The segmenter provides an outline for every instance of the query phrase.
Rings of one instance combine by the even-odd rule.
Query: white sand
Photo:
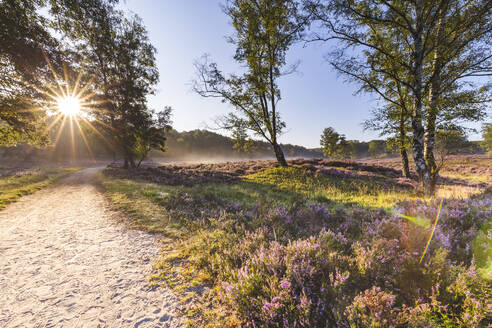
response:
[[[148,277],[159,251],[159,243],[154,236],[144,232],[129,229],[112,217],[118,214],[108,209],[105,199],[92,183],[97,170],[89,169],[74,174],[52,187],[24,197],[17,203],[12,204],[0,213],[0,327],[181,327],[180,320],[175,311],[176,297],[166,288],[148,288]]]

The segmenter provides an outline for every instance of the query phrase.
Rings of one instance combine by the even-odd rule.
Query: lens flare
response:
[[[440,204],[435,220],[432,230],[430,235],[423,253],[420,259],[419,264],[421,263],[428,249],[432,239],[434,233],[437,226],[438,221],[441,213],[442,206],[444,201],[444,196],[441,200]]]
[[[64,115],[69,116],[73,116],[78,115],[81,109],[81,106],[80,101],[77,97],[69,96],[67,97],[61,97],[57,99],[57,107],[58,111]]]

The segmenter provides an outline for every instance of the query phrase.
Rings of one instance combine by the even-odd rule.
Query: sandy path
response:
[[[152,235],[139,231],[127,229],[124,225],[111,218],[115,213],[107,209],[104,197],[92,183],[96,170],[89,169],[74,174],[52,187],[23,198],[0,212],[0,327],[176,327],[180,326],[174,307],[176,300],[171,292],[163,288],[151,289],[147,287],[147,278],[159,250],[159,244]]]

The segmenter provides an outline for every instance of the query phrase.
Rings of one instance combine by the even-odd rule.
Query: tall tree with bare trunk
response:
[[[361,90],[378,94],[384,101],[397,107],[402,107],[399,87],[408,95],[408,111],[412,135],[413,158],[422,188],[428,194],[434,193],[439,170],[435,163],[433,147],[436,124],[440,118],[448,120],[476,120],[483,116],[489,86],[477,85],[484,80],[469,80],[475,76],[490,76],[492,64],[492,0],[475,1],[453,0],[376,1],[372,0],[306,0],[305,5],[322,27],[322,32],[314,35],[311,40],[339,40],[344,46],[331,53],[330,62],[337,71],[361,85]],[[454,100],[453,106],[443,106],[444,102],[450,104],[449,98]],[[455,108],[465,109],[457,112]]]
[[[234,115],[228,115],[222,122],[222,127],[231,129],[238,126],[243,126],[270,143],[272,147],[278,162],[283,166],[287,165],[284,154],[280,146],[278,139],[286,124],[281,118],[278,107],[281,94],[278,82],[279,78],[295,71],[297,64],[287,66],[286,59],[286,54],[290,47],[300,39],[308,20],[302,15],[297,1],[289,0],[229,0],[222,9],[230,18],[235,31],[234,35],[229,38],[229,42],[236,47],[235,60],[247,69],[243,74],[225,77],[218,67],[205,56],[195,64],[198,78],[194,83],[194,90],[203,97],[217,97],[233,106],[235,110]]]

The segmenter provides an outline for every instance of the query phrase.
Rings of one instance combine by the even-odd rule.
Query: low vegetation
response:
[[[58,179],[79,169],[77,168],[42,168],[40,169],[28,169],[24,170],[20,169],[11,170],[7,169],[0,169],[0,209],[4,208],[7,204],[17,201],[21,196],[30,194],[49,185]]]
[[[491,241],[492,195],[488,181],[474,186],[470,179],[441,178],[441,189],[454,189],[453,198],[446,198],[434,236],[420,264],[441,198],[423,198],[418,194],[415,180],[399,178],[400,172],[390,167],[342,161],[294,160],[286,167],[267,161],[154,167],[131,171],[108,167],[100,180],[108,195],[118,207],[132,216],[137,227],[166,235],[165,251],[152,278],[154,284],[164,283],[175,289],[182,299],[182,311],[189,319],[190,326],[228,327],[458,327],[486,327],[492,323],[486,313],[490,313]],[[461,164],[457,161],[448,168]]]

